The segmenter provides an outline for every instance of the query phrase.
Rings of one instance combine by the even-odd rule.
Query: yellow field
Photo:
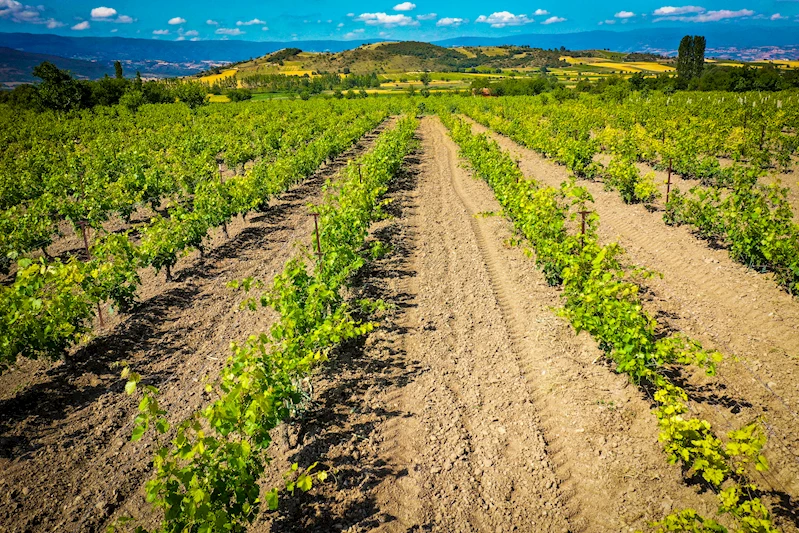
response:
[[[209,95],[209,102],[214,103],[225,103],[230,102],[230,99],[225,95]]]
[[[791,68],[799,68],[799,61],[783,60],[773,60],[775,61],[770,61],[770,63]]]
[[[200,81],[207,83],[212,84],[219,80],[231,77],[237,72],[237,69],[230,69],[223,71],[219,74],[201,77]]]
[[[583,57],[561,56],[561,60],[566,61],[572,65],[587,65],[605,68],[626,73],[647,72],[671,72],[676,69],[671,66],[652,61],[630,62],[625,62],[609,61],[603,58]]]
[[[630,66],[631,65],[627,63],[623,63],[611,62],[604,61],[602,62],[590,63],[594,66],[611,69],[611,70],[624,72],[629,73],[641,72],[642,69]]]
[[[296,70],[290,69],[282,70],[281,68],[280,73],[289,76],[303,76],[306,74],[309,76],[313,76],[313,70]]]
[[[623,63],[640,69],[645,71],[658,72],[671,72],[676,70],[674,67],[655,62],[628,62],[630,63]]]
[[[571,64],[589,64],[604,61],[600,58],[586,57],[581,57],[577,58],[570,56],[562,56],[559,58],[561,61],[565,61]]]

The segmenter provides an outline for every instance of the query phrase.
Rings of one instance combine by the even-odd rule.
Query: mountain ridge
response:
[[[49,54],[40,54],[20,51],[5,47],[0,47],[0,83],[18,83],[38,81],[32,74],[33,68],[45,61],[51,62],[59,68],[70,71],[76,78],[93,79],[99,78],[107,74],[114,74],[114,69],[112,63],[87,61],[79,59],[66,58]]]
[[[120,59],[127,73],[139,71],[146,77],[162,77],[191,75],[211,67],[251,60],[288,47],[295,47],[310,52],[340,52],[352,50],[362,45],[378,43],[386,40],[349,40],[248,41],[244,40],[174,41],[121,37],[64,36],[51,34],[0,33],[0,47],[27,54],[40,54],[60,57],[66,60],[81,60],[104,66]],[[660,54],[674,54],[681,37],[687,33],[698,33],[706,36],[708,43],[707,56],[749,60],[774,59],[799,59],[799,33],[782,32],[762,26],[735,26],[727,24],[706,24],[699,27],[661,27],[620,31],[602,30],[562,33],[523,34],[500,37],[465,36],[427,41],[434,45],[448,47],[513,45],[547,49],[566,48],[572,50],[606,49],[621,52],[650,52]],[[26,81],[30,78],[14,62],[27,66],[27,58],[7,52],[0,52],[0,65],[5,64],[6,76],[1,81]],[[94,72],[94,68],[83,64],[77,64],[70,69],[83,76],[82,71]],[[18,80],[7,79],[16,76]]]

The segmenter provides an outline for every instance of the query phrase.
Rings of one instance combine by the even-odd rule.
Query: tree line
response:
[[[207,88],[203,84],[179,80],[163,81],[144,81],[139,73],[132,79],[125,77],[121,63],[115,61],[115,75],[91,81],[75,79],[68,71],[60,69],[55,65],[45,61],[33,69],[33,75],[42,80],[39,84],[21,84],[12,91],[0,91],[0,102],[27,109],[40,110],[68,111],[91,108],[95,106],[109,106],[121,104],[134,110],[145,104],[184,102],[191,107],[197,107],[206,103]]]

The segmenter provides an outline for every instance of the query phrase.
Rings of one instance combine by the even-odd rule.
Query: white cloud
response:
[[[561,17],[553,16],[540,23],[546,25],[564,22],[568,19]]]
[[[92,21],[101,22],[108,22],[124,24],[129,24],[135,22],[135,19],[127,15],[118,15],[117,9],[106,7],[99,7],[92,9],[90,13]]]
[[[170,30],[164,29],[162,30],[155,30],[151,33],[154,35],[168,35],[170,34]]]
[[[614,25],[616,22],[616,20],[609,19],[607,20],[602,21],[598,24],[602,25],[603,23],[607,25]]]
[[[354,17],[355,15],[354,13],[350,12],[349,14],[348,12],[346,16],[349,17]]]
[[[65,24],[53,18],[45,18],[42,14],[45,10],[44,6],[36,6],[24,5],[15,0],[0,0],[0,18],[9,19],[16,23],[25,23],[41,25],[45,25],[50,29],[64,26]]]
[[[0,16],[5,16],[13,10],[18,9],[22,10],[22,4],[14,0],[0,0]]]
[[[92,19],[108,19],[116,15],[118,13],[115,9],[107,7],[98,7],[91,10],[91,15]]]
[[[420,14],[416,16],[416,19],[422,21],[426,21],[433,20],[437,17],[437,13],[429,13],[427,14]]]
[[[410,17],[402,14],[389,15],[385,13],[363,13],[354,19],[363,22],[369,25],[381,25],[386,27],[403,26],[417,26],[420,24]]]
[[[269,31],[269,27],[265,26],[260,29],[263,31]]]
[[[266,25],[266,22],[257,18],[247,21],[237,21],[236,25],[239,26],[243,26],[262,25],[260,26]]]
[[[345,26],[344,23],[339,23],[337,26],[337,28],[343,28]]]
[[[502,28],[508,26],[517,26],[532,23],[533,19],[528,18],[525,14],[517,15],[513,14],[507,11],[503,11],[501,12],[495,12],[488,16],[480,15],[476,20],[477,23],[485,23],[489,24],[494,28]]]
[[[782,20],[790,18],[786,16],[782,16],[780,13],[776,13],[772,15],[771,14],[770,20],[774,21],[777,20]]]
[[[234,36],[239,36],[244,34],[245,32],[238,28],[219,28],[214,32],[219,35]]]
[[[345,34],[343,35],[344,39],[353,39],[359,37],[364,33],[364,29],[360,28],[361,29],[356,29],[352,31]]]
[[[439,20],[436,24],[436,26],[443,27],[457,27],[468,21],[462,18],[452,17],[446,17]]]
[[[665,6],[655,10],[653,14],[657,16],[672,16],[689,14],[696,13],[701,13],[705,11],[704,7],[694,6],[685,6],[679,7],[669,6]]]
[[[88,21],[84,21],[79,23],[72,26],[71,29],[77,31],[82,31],[90,28],[90,24]]]
[[[754,16],[755,12],[748,9],[743,9],[735,11],[728,10],[708,11],[707,13],[701,14],[696,17],[696,22],[713,22],[728,19]]]
[[[545,16],[550,14],[547,10],[538,8],[533,14],[535,16]]]
[[[116,33],[119,31],[117,30],[119,29],[115,28],[111,30],[110,29],[110,33]]]
[[[191,30],[184,33],[184,35],[188,37],[198,36],[199,34],[199,32],[195,30]]]
[[[614,17],[622,19],[627,19],[632,18],[636,16],[634,12],[628,11],[620,11],[616,13],[615,12]]]
[[[741,9],[736,11],[728,10],[721,10],[707,11],[703,8],[695,6],[686,6],[682,8],[677,8],[667,7],[656,10],[655,14],[660,16],[654,19],[654,22],[664,21],[662,20],[689,22],[697,22],[701,23],[708,22],[715,22],[723,20],[755,16],[755,11],[747,9]],[[670,14],[663,16],[666,13],[677,13],[670,10],[682,10],[680,15]],[[686,13],[694,13],[688,17]],[[694,11],[684,11],[688,8]]]
[[[406,1],[399,4],[395,5],[393,9],[396,11],[410,11],[416,8],[417,7],[414,3],[407,1]]]
[[[206,24],[209,25],[215,26],[219,26],[220,24],[219,22],[211,19],[207,19],[209,20],[206,20]]]
[[[171,25],[181,25],[186,23],[187,22],[185,18],[179,17],[174,17],[170,19],[169,18],[168,24]]]

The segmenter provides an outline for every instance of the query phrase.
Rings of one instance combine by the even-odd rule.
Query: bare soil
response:
[[[799,528],[798,502],[799,492],[799,329],[799,300],[782,291],[768,274],[761,274],[733,261],[723,247],[715,247],[695,236],[688,228],[667,226],[662,220],[662,206],[651,210],[639,205],[625,205],[616,191],[605,191],[602,182],[581,181],[595,199],[594,208],[600,217],[600,236],[605,242],[616,241],[623,246],[631,263],[646,267],[662,274],[647,281],[646,308],[669,331],[681,331],[702,342],[705,347],[718,349],[726,356],[715,378],[697,375],[683,376],[684,384],[697,402],[694,407],[699,414],[712,422],[718,432],[725,433],[761,417],[765,422],[769,438],[767,453],[773,469],[755,481],[771,490],[772,503],[782,514],[785,528]],[[557,185],[569,178],[568,170],[499,134],[488,132],[503,148],[514,153],[526,175],[549,185]],[[486,128],[474,123],[474,131],[487,132]]]
[[[501,531],[582,532],[635,531],[675,510],[689,508],[714,517],[717,504],[715,494],[685,482],[679,467],[668,464],[658,440],[652,399],[606,365],[593,338],[575,331],[554,312],[560,301],[559,290],[549,286],[520,246],[512,246],[512,228],[486,184],[472,176],[438,118],[425,117],[419,131],[420,149],[409,157],[389,192],[391,217],[374,225],[371,238],[389,245],[391,252],[367,265],[350,287],[351,298],[380,298],[388,304],[374,333],[341,347],[312,380],[312,398],[302,413],[276,429],[263,490],[279,486],[291,463],[331,470],[332,476],[308,493],[283,497],[278,512],[262,514],[252,532],[332,531],[441,532]],[[313,223],[303,206],[319,196],[321,175],[274,204],[267,213],[230,227],[230,241],[218,234],[207,257],[187,256],[176,270],[176,283],[149,276],[142,291],[142,309],[117,318],[65,363],[26,362],[0,379],[0,531],[100,531],[119,514],[133,514],[150,526],[156,517],[144,502],[141,487],[150,475],[151,446],[128,443],[135,408],[110,362],[126,359],[153,384],[162,388],[165,407],[176,421],[206,402],[200,381],[219,372],[230,343],[270,326],[270,313],[237,311],[243,296],[225,288],[225,281],[253,276],[269,281],[293,253],[292,243],[310,238]],[[795,447],[799,340],[799,307],[767,278],[730,262],[724,250],[712,250],[684,229],[664,226],[659,214],[626,205],[595,183],[587,183],[597,201],[604,239],[618,238],[632,261],[665,273],[647,287],[647,308],[668,326],[741,358],[724,362],[720,378],[682,377],[698,401],[695,407],[721,427],[765,415],[772,440],[767,451],[776,468],[767,479],[773,492],[766,496],[784,531],[796,531],[796,479],[789,454]],[[565,170],[497,135],[500,144],[520,156],[522,170],[547,184],[565,180]]]
[[[424,118],[420,131],[421,151],[392,191],[395,218],[378,226],[374,235],[393,246],[393,254],[372,264],[357,290],[395,305],[381,325],[362,345],[346,347],[315,382],[316,400],[304,416],[285,426],[265,487],[276,486],[291,461],[306,465],[318,460],[337,475],[310,493],[284,500],[279,513],[256,525],[253,531],[633,531],[677,508],[691,507],[712,516],[716,498],[684,484],[678,467],[668,466],[661,451],[650,400],[596,359],[601,355],[590,336],[577,336],[551,309],[558,304],[558,291],[548,286],[521,249],[503,244],[512,235],[510,223],[500,217],[474,217],[478,213],[500,209],[488,187],[460,167],[456,147],[437,118]]]
[[[161,401],[173,422],[181,420],[210,400],[204,393],[202,379],[216,377],[229,353],[229,344],[268,329],[274,317],[264,310],[254,313],[238,310],[245,296],[226,287],[228,281],[252,277],[269,282],[295,253],[295,243],[310,240],[314,224],[305,205],[321,199],[321,185],[349,160],[368,149],[380,131],[394,122],[389,120],[316,175],[273,202],[265,213],[251,214],[245,222],[240,217],[228,226],[229,239],[220,229],[213,234],[203,258],[196,251],[180,260],[173,271],[175,282],[165,283],[163,273],[157,276],[150,270],[145,272],[139,293],[140,305],[132,314],[107,317],[105,328],[97,328],[94,338],[70,354],[64,362],[24,361],[0,377],[0,532],[103,531],[110,518],[125,512],[140,517],[144,504],[142,486],[150,475],[150,463],[154,449],[152,442],[129,443],[137,402],[126,395],[115,362],[125,360],[144,377],[144,382],[161,388]],[[68,250],[77,236],[71,236],[53,245]]]

